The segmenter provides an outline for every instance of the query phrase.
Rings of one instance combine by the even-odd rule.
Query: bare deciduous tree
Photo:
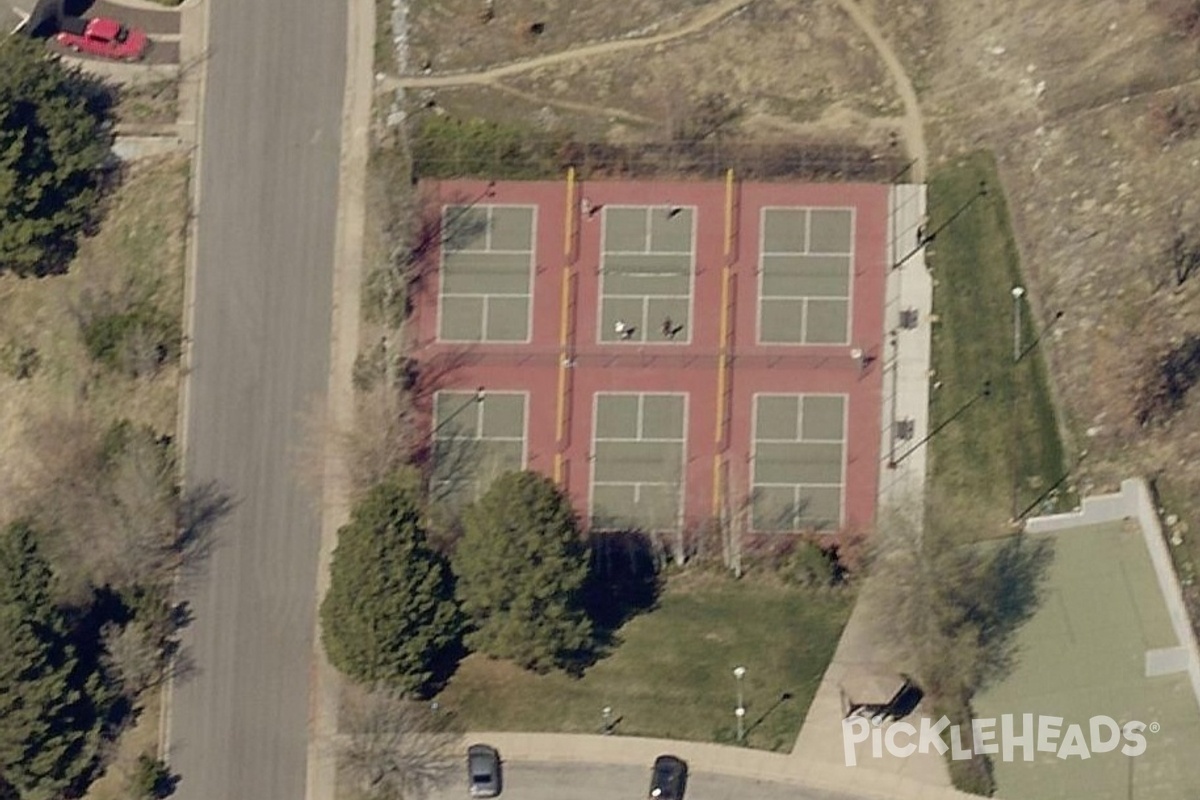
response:
[[[956,705],[966,706],[977,691],[1007,673],[1016,659],[1015,631],[1035,612],[1053,552],[1048,541],[1017,535],[995,545],[962,544],[961,529],[972,524],[972,514],[940,514],[923,528],[912,521],[915,515],[901,511],[888,515],[880,529],[880,549],[875,560],[877,583],[885,594],[880,606],[888,611],[887,629],[898,649],[908,657],[927,691]]]
[[[409,464],[418,433],[417,423],[413,409],[405,394],[392,387],[384,385],[359,394],[352,428],[340,434],[352,490],[358,495]]]
[[[1173,226],[1174,230],[1169,251],[1169,264],[1175,288],[1182,287],[1187,281],[1200,267],[1200,239],[1194,230],[1185,227],[1176,213]]]
[[[425,703],[414,702],[388,689],[359,693],[350,692],[343,717],[343,731],[338,748],[338,765],[368,800],[421,800],[450,780],[460,766],[461,731],[455,716]]]
[[[163,676],[167,653],[144,626],[134,623],[122,626],[115,623],[108,623],[101,628],[101,642],[104,649],[102,660],[105,667],[120,683],[124,694],[131,699],[140,696],[142,692],[158,684]]]
[[[233,508],[230,497],[214,484],[203,484],[181,492],[171,444],[144,428],[126,424],[103,428],[85,414],[69,413],[34,419],[27,429],[34,458],[25,492],[27,513],[39,520],[51,535],[48,545],[62,574],[63,587],[69,597],[81,597],[94,586],[122,587],[163,582],[175,568],[195,566],[207,556],[217,523]]]

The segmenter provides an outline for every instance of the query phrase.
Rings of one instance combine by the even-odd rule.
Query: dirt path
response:
[[[752,0],[725,0],[698,14],[683,27],[664,33],[650,36],[601,42],[491,68],[483,71],[432,76],[407,76],[386,79],[381,86],[386,89],[407,88],[430,88],[490,84],[500,79],[538,68],[632,49],[650,47],[674,41],[694,34],[749,5]]]
[[[924,136],[924,123],[917,96],[911,81],[895,53],[872,18],[853,0],[836,0],[837,3],[868,38],[884,63],[896,86],[905,110],[901,133],[909,158],[915,161],[911,173],[913,183],[924,183],[928,166],[928,152]]]
[[[558,99],[547,98],[500,83],[494,83],[489,88],[538,105],[546,105],[553,106],[579,113],[616,119],[631,123],[650,126],[658,123],[654,119],[618,108]]]
[[[381,82],[381,88],[388,90],[408,88],[439,88],[470,85],[495,85],[501,79],[539,68],[633,49],[657,46],[695,34],[749,5],[754,0],[725,0],[702,12],[682,27],[662,34],[597,43],[503,65],[480,71],[440,75],[390,77]],[[928,153],[925,141],[923,119],[915,90],[902,64],[874,21],[854,0],[835,0],[852,21],[869,39],[896,85],[905,110],[900,126],[908,157],[914,161],[911,175],[913,182],[924,183],[928,162]],[[581,105],[578,110],[594,110]]]

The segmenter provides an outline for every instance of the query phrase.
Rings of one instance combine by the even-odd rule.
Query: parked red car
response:
[[[55,38],[58,43],[74,51],[109,59],[131,61],[140,60],[145,54],[149,41],[145,33],[139,29],[127,27],[113,19],[101,17],[89,19],[68,17],[61,20],[60,29]]]

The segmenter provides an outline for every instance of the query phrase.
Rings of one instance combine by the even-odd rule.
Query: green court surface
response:
[[[459,342],[524,342],[529,340],[535,230],[535,210],[532,206],[447,206],[443,211],[439,330],[439,340]]]
[[[1170,800],[1200,797],[1200,710],[1186,672],[1147,677],[1147,652],[1178,646],[1141,533],[1133,520],[1084,527],[1047,535],[1054,544],[1054,560],[1047,579],[1045,599],[1036,614],[1018,634],[1019,662],[1009,676],[973,701],[976,719],[1028,713],[1064,717],[1063,730],[1072,724],[1080,725],[1086,743],[1090,738],[1089,719],[1104,714],[1121,724],[1134,720],[1146,723],[1146,752],[1130,758],[1117,751],[1092,754],[1090,758],[1058,759],[1054,753],[1035,752],[1033,762],[1025,762],[1020,748],[1011,762],[992,755],[999,797],[1026,800],[1122,800],[1147,798]],[[1162,652],[1151,657],[1151,663],[1161,660]]]
[[[602,342],[630,341],[660,343],[685,343],[689,340],[694,254],[694,231],[695,209],[688,207],[605,206],[603,210],[603,240],[601,260],[600,338]]]
[[[485,492],[495,478],[506,472],[524,469],[527,396],[523,393],[488,392],[481,401],[474,392],[442,391],[435,396],[433,446],[433,492],[436,499],[456,504],[472,502]]]
[[[592,527],[599,530],[639,529],[645,531],[677,530],[680,524],[684,478],[687,396],[680,394],[632,394],[600,393],[595,398],[591,496]]]
[[[853,209],[765,208],[762,212],[762,230],[760,252],[760,342],[775,344],[844,344],[848,342],[854,235]]]
[[[847,398],[843,395],[760,394],[755,396],[751,506],[752,530],[759,532],[785,532],[832,529],[841,526],[844,494],[844,463]]]

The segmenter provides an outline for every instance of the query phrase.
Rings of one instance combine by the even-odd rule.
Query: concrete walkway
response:
[[[922,250],[915,251],[918,227],[925,221],[926,187],[918,185],[894,185],[890,204],[888,274],[885,310],[886,350],[879,362],[885,371],[878,515],[882,521],[900,510],[916,525],[922,524],[926,467],[926,448],[917,444],[928,431],[932,285]],[[951,789],[944,757],[936,753],[916,754],[908,758],[869,758],[869,746],[860,744],[857,766],[846,768],[841,726],[848,702],[886,702],[902,682],[903,660],[883,645],[889,638],[881,626],[883,600],[869,582],[861,593],[832,660],[821,682],[791,756],[800,774],[821,774],[850,787],[877,778],[887,785],[899,782],[920,786],[927,797]],[[900,321],[904,311],[915,314],[916,326],[905,330]],[[898,423],[906,420],[912,423],[912,438],[902,439]],[[875,535],[886,536],[889,529],[883,524]],[[920,714],[909,721],[919,725]]]

